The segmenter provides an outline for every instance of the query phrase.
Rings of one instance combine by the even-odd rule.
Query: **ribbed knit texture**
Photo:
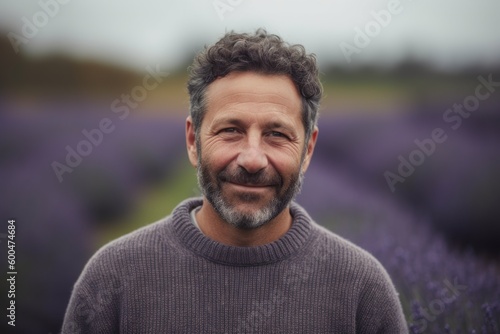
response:
[[[75,286],[64,320],[63,333],[299,333],[407,333],[407,328],[396,292],[386,272],[371,255],[313,222],[304,210],[293,202],[291,206],[293,221],[291,228],[279,240],[258,247],[237,247],[220,244],[206,237],[190,220],[189,210],[202,204],[201,198],[187,200],[180,204],[169,217],[120,238],[103,247],[88,262]]]

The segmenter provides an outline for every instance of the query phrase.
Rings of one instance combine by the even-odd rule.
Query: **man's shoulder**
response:
[[[165,245],[171,245],[171,241],[176,238],[174,236],[176,228],[173,226],[177,224],[178,230],[183,228],[178,226],[186,226],[186,222],[190,221],[189,211],[202,204],[202,198],[187,198],[176,206],[171,213],[163,218],[137,229],[114,240],[103,246],[95,255],[120,252],[120,256],[125,252],[154,250],[159,247],[164,249]]]
[[[90,259],[87,264],[87,267],[92,266],[107,266],[119,264],[123,264],[135,257],[143,257],[153,253],[158,253],[159,249],[163,248],[169,243],[165,240],[168,236],[168,226],[172,216],[168,216],[164,218],[135,230],[116,239],[102,246]]]
[[[317,232],[317,237],[314,251],[318,259],[323,260],[326,265],[351,269],[370,276],[374,274],[377,276],[380,275],[386,276],[387,275],[385,270],[379,261],[370,253],[354,243],[318,224],[314,223],[313,225]]]
[[[338,266],[345,265],[349,267],[355,266],[365,268],[370,268],[385,271],[376,258],[368,252],[350,241],[319,224],[308,214],[306,210],[296,203],[293,203],[291,208],[294,215],[299,216],[306,220],[312,229],[312,248],[307,248],[308,256],[321,261],[324,265],[331,265]]]

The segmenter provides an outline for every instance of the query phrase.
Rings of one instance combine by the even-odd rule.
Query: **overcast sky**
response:
[[[140,69],[148,65],[160,63],[172,68],[184,62],[193,49],[215,41],[227,30],[252,31],[261,26],[293,43],[303,44],[308,51],[316,53],[321,64],[332,63],[353,66],[371,63],[387,66],[396,64],[407,56],[430,63],[436,67],[450,69],[468,64],[488,66],[500,63],[500,0],[357,0],[324,0],[302,1],[278,0],[106,0],[58,0],[33,1],[25,0],[0,0],[0,28],[6,33],[10,32],[22,36],[27,21],[40,26],[34,36],[27,38],[19,47],[24,53],[41,54],[61,52],[82,58],[99,59]],[[359,31],[365,32],[369,32],[367,45],[356,43],[355,38],[361,39]],[[377,22],[374,13],[392,13],[389,17],[379,14],[382,24]],[[51,15],[41,14],[45,2]]]

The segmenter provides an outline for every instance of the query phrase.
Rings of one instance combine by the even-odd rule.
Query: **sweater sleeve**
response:
[[[408,328],[401,305],[398,294],[389,276],[383,267],[377,261],[372,268],[370,278],[363,291],[358,308],[356,323],[357,323],[357,333],[376,334],[401,334],[408,333]]]
[[[87,264],[75,285],[66,311],[62,329],[62,334],[91,333],[114,333],[119,332],[119,323],[120,297],[125,287],[125,282],[122,276],[112,264],[110,260],[102,252],[96,254]]]

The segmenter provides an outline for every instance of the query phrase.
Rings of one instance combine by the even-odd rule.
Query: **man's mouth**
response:
[[[228,184],[243,188],[250,189],[254,188],[257,189],[276,187],[279,187],[281,184],[281,179],[276,175],[264,175],[263,173],[259,175],[248,175],[242,172],[237,172],[231,173],[224,171],[218,174],[218,178],[219,182]]]
[[[273,187],[274,185],[262,183],[247,183],[231,181],[226,181],[226,182],[237,186],[251,188],[260,188]]]

